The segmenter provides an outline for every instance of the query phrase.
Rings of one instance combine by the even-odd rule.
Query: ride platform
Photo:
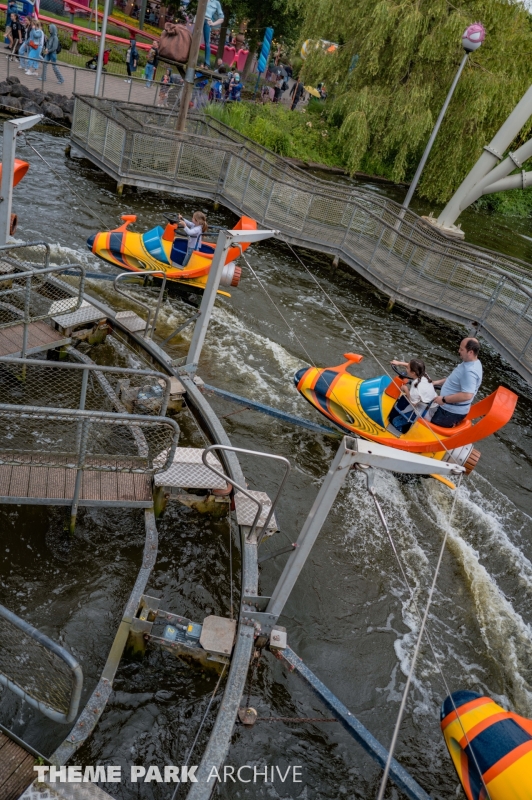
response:
[[[17,800],[35,776],[33,769],[35,762],[35,757],[5,734],[0,731],[0,795],[3,800]]]
[[[65,466],[68,457],[56,457],[57,466],[42,466],[43,455],[28,453],[27,464],[14,465],[1,463],[10,460],[10,453],[0,451],[0,503],[9,504],[40,505],[71,505],[75,490],[76,470]],[[150,476],[145,474],[94,470],[86,469],[83,473],[79,505],[87,507],[121,507],[150,508],[153,502]],[[105,464],[109,466],[109,459],[105,459]],[[17,461],[22,457],[17,453]],[[50,456],[46,456],[47,461],[50,462]]]
[[[46,322],[38,321],[29,324],[26,352],[26,356],[71,344],[71,338],[53,330]],[[23,340],[24,323],[0,329],[0,357],[21,357]]]

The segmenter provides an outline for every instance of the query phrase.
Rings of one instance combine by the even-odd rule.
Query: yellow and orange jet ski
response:
[[[93,253],[109,263],[134,272],[164,271],[168,280],[185,285],[198,291],[204,290],[215,249],[214,244],[203,243],[198,251],[194,251],[187,265],[182,266],[187,250],[187,238],[176,238],[177,221],[170,219],[164,230],[160,225],[142,234],[129,230],[129,225],[136,221],[136,215],[122,215],[123,225],[112,231],[96,233],[87,239],[87,245]],[[229,250],[220,282],[222,286],[237,286],[241,276],[241,268],[234,263],[236,258],[241,254],[240,247],[234,247]],[[252,219],[243,215],[233,230],[256,230],[258,224]],[[241,243],[242,251],[248,247],[250,243]]]
[[[338,366],[321,369],[313,367],[300,369],[294,377],[296,388],[308,402],[345,432],[392,447],[465,466],[467,474],[474,469],[481,455],[472,445],[502,428],[511,418],[517,402],[517,395],[502,386],[490,395],[472,406],[466,418],[454,428],[445,428],[434,425],[423,418],[417,418],[408,431],[401,434],[388,424],[388,419],[395,404],[401,395],[400,386],[407,381],[398,375],[393,380],[386,375],[364,380],[352,375],[347,371],[349,367],[362,361],[363,356],[348,352],[344,356],[346,362]]]
[[[515,713],[506,711],[489,697],[470,691],[460,690],[447,697],[441,708],[441,728],[456,771],[468,800],[524,800],[532,799],[532,721]]]

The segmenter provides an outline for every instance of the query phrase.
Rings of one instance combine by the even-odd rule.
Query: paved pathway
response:
[[[59,84],[50,63],[47,67],[46,82],[42,82],[42,67],[39,71],[39,77],[26,75],[24,70],[19,68],[17,60],[11,61],[1,52],[0,57],[0,81],[11,75],[19,78],[22,83],[30,88],[50,91],[70,96],[74,93],[90,95],[94,95],[95,79],[96,75],[94,71],[59,63],[58,66],[64,78],[64,85]],[[153,104],[156,104],[160,87],[155,83],[149,90],[144,80],[139,78],[133,79],[132,83],[128,83],[120,76],[104,73],[102,80],[101,95],[107,99]]]

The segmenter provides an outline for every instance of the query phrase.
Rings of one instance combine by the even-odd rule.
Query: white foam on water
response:
[[[470,505],[472,501],[467,489],[460,489],[456,502],[455,516],[450,527],[447,520],[452,500],[442,487],[432,485],[427,492],[427,504],[440,530],[448,529],[448,546],[465,575],[473,602],[481,633],[488,654],[503,672],[506,693],[516,711],[524,715],[532,715],[532,687],[531,683],[532,645],[532,627],[515,609],[503,593],[494,578],[480,561],[478,551],[466,541],[457,521],[464,506]]]

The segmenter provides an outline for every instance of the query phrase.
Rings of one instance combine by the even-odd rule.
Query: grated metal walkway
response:
[[[397,203],[350,186],[315,179],[214,119],[189,116],[186,133],[175,132],[175,118],[166,111],[144,105],[112,103],[100,99],[77,96],[71,137],[74,148],[121,184],[220,201],[235,213],[252,216],[261,226],[279,229],[287,243],[331,254],[339,258],[393,300],[459,324],[484,336],[532,386],[532,268],[518,260],[447,239],[409,210],[405,212]]]
[[[0,503],[15,504],[70,505],[73,499],[76,477],[76,470],[62,465],[76,461],[75,457],[54,458],[58,467],[41,466],[44,457],[50,463],[50,456],[27,454],[27,465],[19,464],[13,465],[4,463],[13,459],[13,454],[6,452],[0,452]],[[83,506],[129,507],[148,508],[152,505],[151,477],[145,474],[105,471],[87,469],[83,472],[79,504]],[[108,458],[103,461],[106,467],[118,466],[118,461],[112,462]],[[17,453],[15,460],[19,461],[25,457]],[[87,459],[87,463],[91,464],[91,459]]]

